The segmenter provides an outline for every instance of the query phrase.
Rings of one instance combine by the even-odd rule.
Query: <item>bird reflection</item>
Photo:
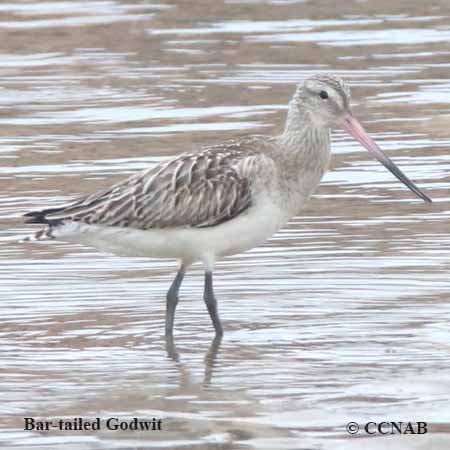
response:
[[[205,368],[203,384],[204,387],[208,387],[211,383],[212,378],[222,340],[222,336],[216,334],[210,345],[209,349],[205,355]],[[169,334],[165,336],[165,344],[166,352],[169,358],[176,362],[180,370],[180,374],[188,375],[187,371],[180,359],[180,354],[175,343],[174,339],[173,334]]]

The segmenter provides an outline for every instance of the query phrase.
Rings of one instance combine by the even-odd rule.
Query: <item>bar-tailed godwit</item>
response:
[[[350,106],[350,91],[341,79],[334,76],[319,75],[310,77],[300,84],[291,100],[283,133],[276,137],[251,136],[202,149],[196,152],[181,155],[169,161],[143,171],[107,189],[83,197],[67,205],[26,214],[27,223],[46,224],[34,237],[38,239],[54,239],[85,244],[122,255],[178,259],[180,263],[179,270],[166,296],[166,335],[172,335],[179,290],[187,269],[193,262],[201,262],[205,270],[204,299],[217,335],[223,333],[213,289],[213,271],[215,263],[220,258],[245,251],[261,244],[300,211],[316,188],[327,169],[330,157],[330,133],[332,128],[340,125],[412,191],[423,200],[431,202],[430,198],[409,180],[368,135],[352,113]]]

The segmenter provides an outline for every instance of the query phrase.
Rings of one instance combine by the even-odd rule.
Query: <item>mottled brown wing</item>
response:
[[[48,211],[45,217],[48,223],[62,222],[67,220],[80,221],[91,224],[128,227],[142,229],[184,227],[205,227],[217,225],[235,217],[250,206],[252,200],[249,180],[245,175],[245,170],[253,156],[247,153],[244,157],[238,152],[228,150],[223,151],[219,148],[214,151],[206,151],[192,155],[183,155],[168,162],[135,175],[109,189],[83,198],[64,208]]]

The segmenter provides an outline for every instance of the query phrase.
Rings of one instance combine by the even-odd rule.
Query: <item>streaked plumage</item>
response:
[[[139,173],[107,189],[79,199],[73,203],[66,206],[37,213],[40,218],[44,216],[51,226],[64,223],[69,220],[98,225],[128,227],[143,230],[159,228],[188,227],[205,227],[217,225],[234,217],[250,206],[251,202],[250,180],[251,166],[257,164],[258,155],[251,150],[251,144],[255,144],[255,138],[241,142],[232,142],[228,144],[209,148],[195,154],[183,154],[165,163]],[[247,151],[243,152],[244,146],[248,146]]]
[[[179,272],[167,295],[166,334],[172,333],[175,308],[178,301],[178,290],[187,267],[194,262],[201,261],[205,267],[205,300],[217,334],[223,333],[212,288],[212,273],[215,261],[224,256],[244,251],[262,243],[299,211],[316,188],[327,168],[330,155],[330,128],[341,122],[398,177],[423,198],[428,199],[397,168],[389,166],[394,164],[359,130],[355,128],[349,105],[350,91],[339,78],[327,76],[316,76],[308,79],[298,88],[290,103],[284,132],[278,137],[253,136],[203,149],[197,153],[183,154],[167,162],[143,171],[105,190],[81,198],[65,206],[26,214],[28,223],[39,223],[47,225],[34,236],[38,239],[53,238],[90,245],[120,254],[154,257],[178,258],[181,263]]]

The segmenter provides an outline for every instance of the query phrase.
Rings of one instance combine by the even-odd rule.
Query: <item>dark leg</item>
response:
[[[205,272],[204,300],[206,304],[209,313],[217,336],[223,336],[223,331],[218,312],[217,306],[217,302],[214,294],[213,287],[213,276],[212,272]]]
[[[165,346],[168,357],[172,359],[174,361],[178,363],[179,361],[179,354],[175,344],[173,334],[167,334],[166,332],[165,339]]]
[[[166,298],[166,313],[165,332],[166,336],[173,334],[173,329],[175,313],[176,307],[178,303],[178,293],[185,274],[186,269],[184,265],[181,266],[170,288],[167,293]]]

